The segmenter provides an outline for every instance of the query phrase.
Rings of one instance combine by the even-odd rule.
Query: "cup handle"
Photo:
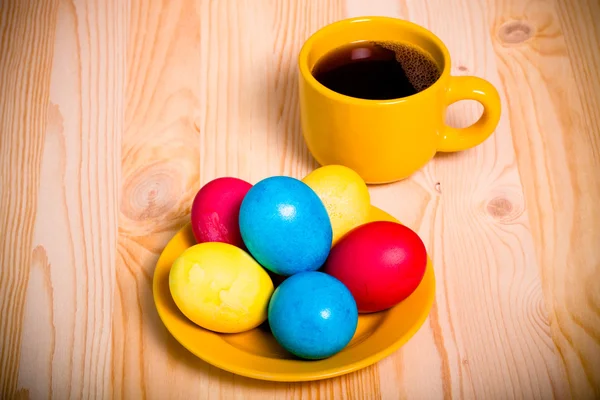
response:
[[[470,126],[465,128],[455,128],[446,126],[442,133],[442,137],[437,150],[441,152],[454,152],[468,149],[477,146],[487,139],[495,130],[499,122],[501,111],[501,104],[498,92],[494,86],[486,80],[472,76],[464,76],[454,77],[450,77],[450,82],[447,92],[447,99],[448,105],[461,100],[475,100],[482,104],[484,109],[483,113],[477,122]]]

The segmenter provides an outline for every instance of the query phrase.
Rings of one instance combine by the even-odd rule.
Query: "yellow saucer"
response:
[[[155,304],[160,317],[167,328],[177,341],[198,357],[207,362],[226,371],[257,379],[288,382],[317,380],[341,375],[360,369],[377,362],[394,352],[411,338],[427,318],[435,296],[435,281],[433,267],[429,258],[424,278],[413,294],[396,306],[389,310],[371,314],[361,314],[355,336],[346,348],[330,358],[316,361],[309,361],[297,359],[281,347],[270,333],[266,322],[261,326],[250,331],[234,334],[222,334],[209,331],[194,324],[179,311],[170,294],[168,282],[170,268],[175,259],[187,248],[196,243],[189,223],[171,239],[158,260],[153,281],[153,289]],[[370,219],[374,221],[381,220],[399,222],[388,214],[372,206]]]

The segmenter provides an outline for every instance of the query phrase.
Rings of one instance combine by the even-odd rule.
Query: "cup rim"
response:
[[[321,94],[334,100],[352,104],[369,105],[381,105],[396,104],[427,95],[427,93],[433,91],[440,85],[442,80],[449,75],[450,67],[450,57],[448,49],[440,38],[428,29],[420,25],[407,20],[392,17],[376,16],[358,16],[339,20],[324,26],[312,34],[304,43],[301,48],[298,58],[298,65],[300,72],[304,78],[311,85]],[[444,67],[438,79],[429,87],[417,93],[407,96],[398,98],[381,100],[375,99],[365,99],[353,97],[336,92],[328,88],[316,80],[308,66],[308,56],[312,48],[314,42],[327,34],[329,30],[334,29],[339,26],[353,23],[370,22],[376,22],[383,21],[409,27],[428,37],[440,50],[443,56],[444,62]]]

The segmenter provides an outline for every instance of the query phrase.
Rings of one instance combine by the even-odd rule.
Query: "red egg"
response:
[[[244,197],[252,185],[241,179],[230,177],[222,177],[210,181],[199,190],[194,199],[191,210],[191,222],[193,233],[198,243],[209,242],[222,242],[231,244],[241,248],[245,248],[240,232],[238,219],[241,204]]]
[[[427,263],[427,254],[425,246],[419,236],[411,229],[398,223],[385,221],[376,221],[359,226],[344,236],[332,249],[323,270],[338,279],[346,285],[353,295],[357,304],[359,312],[364,313],[381,311],[394,306],[412,294],[420,283],[424,275]]]

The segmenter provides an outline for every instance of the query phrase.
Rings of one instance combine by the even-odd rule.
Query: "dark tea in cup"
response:
[[[313,68],[312,73],[316,80],[326,87],[338,93],[348,96],[364,99],[382,100],[406,97],[417,93],[429,87],[439,79],[441,71],[431,55],[413,45],[397,42],[387,42],[359,41],[342,46],[332,50],[319,59]]]

